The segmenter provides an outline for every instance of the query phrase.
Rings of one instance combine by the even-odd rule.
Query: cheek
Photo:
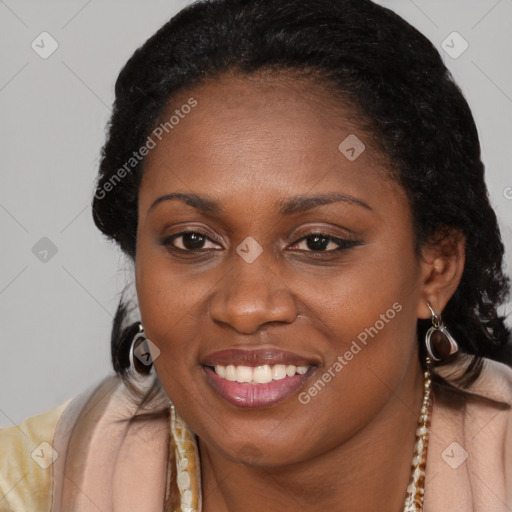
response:
[[[308,302],[316,330],[323,332],[327,343],[323,350],[326,364],[320,373],[320,379],[329,382],[308,388],[303,398],[320,412],[329,404],[342,400],[344,404],[343,408],[334,410],[333,414],[343,419],[348,410],[355,414],[350,423],[358,416],[374,410],[389,397],[389,391],[397,388],[406,371],[416,360],[417,349],[416,334],[416,313],[420,290],[418,285],[419,271],[412,248],[407,241],[401,244],[397,241],[389,248],[383,244],[381,251],[376,246],[366,252],[367,257],[362,257],[330,281],[323,291],[315,295],[315,301]]]
[[[202,307],[206,290],[204,279],[192,279],[184,272],[177,272],[161,249],[140,243],[137,250],[136,269],[136,286],[140,312],[147,337],[160,349],[160,355],[155,361],[155,369],[167,392],[171,396],[173,386],[168,384],[172,382],[183,382],[200,369],[197,363],[197,348],[201,332],[201,320],[206,314],[206,308]]]
[[[325,364],[302,391],[298,398],[301,405],[301,412],[290,416],[291,421],[303,428],[300,434],[308,437],[312,451],[327,451],[352,436],[364,425],[368,425],[381,409],[394,400],[395,392],[399,389],[411,366],[417,363],[415,306],[411,305],[410,294],[405,292],[406,287],[380,287],[363,294],[358,287],[347,286],[346,293],[339,294],[338,299],[351,301],[350,313],[340,301],[337,314],[332,313],[323,317],[322,328],[329,333],[329,344],[324,349]],[[276,436],[285,436],[291,427],[288,420],[277,428]],[[311,431],[311,418],[322,418],[315,422],[315,430]]]
[[[359,340],[363,346],[368,346],[373,339],[387,339],[386,348],[391,351],[407,349],[416,326],[416,306],[421,289],[419,285],[420,274],[418,265],[410,240],[397,238],[391,242],[383,240],[356,249],[346,266],[342,266],[333,273],[330,279],[325,279],[312,295],[313,300],[307,301],[312,316],[321,319],[320,326],[332,340],[337,354],[343,353],[352,340]],[[374,342],[375,349],[381,349]]]

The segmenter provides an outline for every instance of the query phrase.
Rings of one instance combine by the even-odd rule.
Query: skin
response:
[[[415,252],[410,205],[404,190],[386,176],[385,156],[374,150],[370,136],[357,126],[357,114],[317,85],[298,79],[226,76],[185,92],[171,104],[175,108],[193,96],[199,103],[148,155],[140,188],[136,257],[136,284],[144,331],[162,352],[154,362],[160,381],[181,416],[199,437],[204,512],[308,510],[401,511],[409,478],[417,421],[423,394],[423,376],[417,353],[416,319],[430,317],[427,301],[440,313],[459,284],[464,264],[463,239],[452,237],[441,246],[424,246],[421,259]],[[314,361],[318,368],[300,391],[306,391],[343,354],[362,331],[374,324],[396,302],[403,307],[307,405],[300,404],[297,393],[270,407],[245,410],[227,403],[208,384],[200,361],[215,351],[230,348],[276,347],[298,353]],[[367,203],[369,209],[352,202],[336,202],[284,217],[277,202],[296,196],[307,196],[342,193]],[[157,197],[174,192],[199,195],[219,202],[223,213],[203,212],[178,200],[163,201],[150,209]],[[304,237],[312,231],[358,242],[355,246],[333,252],[339,245],[332,239],[323,251],[313,251]],[[162,239],[191,227],[207,235],[201,249],[186,253],[187,235],[163,246]],[[357,134],[367,148],[355,161],[349,161],[337,148],[349,134]],[[250,235],[264,249],[252,264],[241,258],[235,250]]]

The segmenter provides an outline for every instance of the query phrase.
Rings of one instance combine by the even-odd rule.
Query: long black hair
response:
[[[160,122],[177,95],[208,79],[212,80],[229,71],[245,77],[261,71],[289,76],[305,76],[343,98],[357,111],[360,125],[373,135],[375,143],[392,164],[389,174],[406,190],[413,214],[415,244],[419,255],[424,244],[455,230],[465,235],[466,262],[460,284],[443,312],[444,321],[463,352],[473,357],[460,385],[469,386],[481,372],[483,356],[511,364],[510,333],[497,309],[509,296],[509,281],[502,271],[504,249],[495,215],[488,198],[477,130],[468,104],[432,43],[416,29],[390,10],[365,0],[201,0],[186,7],[164,25],[133,54],[120,73],[115,86],[115,103],[101,160],[92,210],[95,224],[108,238],[117,242],[129,259],[135,260],[138,191],[145,160],[130,160]],[[112,356],[116,373],[125,374],[129,344],[136,329],[133,323],[123,327],[127,306],[121,299],[112,330]],[[421,360],[424,355],[423,338],[431,322],[419,319],[417,330]],[[435,383],[449,389],[451,384],[438,378]]]

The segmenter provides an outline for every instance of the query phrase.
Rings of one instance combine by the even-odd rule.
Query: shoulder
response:
[[[497,403],[501,403],[504,406],[508,405],[512,410],[512,368],[506,364],[486,358],[482,358],[482,369],[479,376],[474,383],[464,389],[469,393]],[[466,369],[469,367],[473,360],[472,356],[465,355],[453,364],[440,367],[436,369],[436,373],[450,381],[455,383],[457,378],[461,377]],[[474,403],[478,403],[477,399]]]
[[[467,428],[478,429],[480,440],[487,430],[492,431],[494,442],[507,443],[507,449],[512,450],[512,392],[512,368],[502,363],[486,358],[482,358],[482,369],[479,376],[474,383],[464,389],[474,397],[464,400],[464,414]],[[452,367],[453,372],[445,371],[443,375],[449,378],[458,376],[471,359],[467,358],[457,367]]]
[[[484,358],[482,370],[480,376],[467,390],[478,397],[474,399],[468,399],[465,403],[463,418],[463,422],[465,434],[464,439],[468,456],[468,466],[472,480],[472,487],[476,499],[481,495],[480,501],[488,503],[496,500],[496,509],[500,511],[498,504],[503,502],[512,507],[512,368],[500,362]]]
[[[484,358],[484,364],[481,375],[469,390],[496,403],[477,400],[468,400],[465,409],[465,420],[467,439],[468,462],[472,479],[475,499],[480,495],[480,502],[486,505],[487,510],[511,510],[512,504],[512,368],[504,364]]]
[[[468,390],[489,400],[488,404],[485,400],[468,400],[466,406],[466,420],[470,423],[476,439],[478,438],[482,446],[494,444],[500,451],[500,457],[504,462],[503,470],[511,480],[512,487],[512,368],[502,363],[488,359],[484,359],[481,375]]]
[[[476,381],[476,386],[491,397],[495,397],[499,401],[507,403],[512,407],[512,368],[502,363],[488,359],[484,359],[483,367],[481,377]]]
[[[51,465],[58,456],[52,446],[53,438],[58,421],[71,400],[69,400],[52,409],[26,419],[16,426],[0,429],[0,494],[0,508],[7,506],[9,510],[15,511],[36,510],[42,511],[50,510],[51,504],[52,480]]]
[[[427,475],[425,497],[425,511],[472,510],[476,512],[503,512],[512,510],[512,369],[506,365],[489,359],[484,359],[481,374],[472,385],[464,389],[471,397],[449,394],[436,390],[434,395],[427,462]],[[457,364],[441,367],[435,371],[451,382],[461,376],[470,359],[462,359]]]

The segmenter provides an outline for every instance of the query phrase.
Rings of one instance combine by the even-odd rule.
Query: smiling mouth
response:
[[[270,365],[265,364],[253,367],[242,365],[219,365],[203,367],[209,385],[219,396],[232,405],[238,408],[257,408],[270,407],[279,403],[298,392],[317,367],[312,365],[305,365],[301,366],[280,364]]]
[[[282,401],[299,391],[321,362],[314,356],[310,357],[293,353],[273,346],[261,346],[257,348],[235,348],[218,351],[204,358],[201,363],[207,382],[217,395],[234,406],[248,408],[269,407]]]
[[[250,384],[264,384],[307,373],[311,366],[302,366],[279,364],[272,365],[267,364],[254,367],[242,365],[229,365],[225,366],[221,365],[217,365],[212,368],[215,373],[221,378],[231,382],[245,383]]]

